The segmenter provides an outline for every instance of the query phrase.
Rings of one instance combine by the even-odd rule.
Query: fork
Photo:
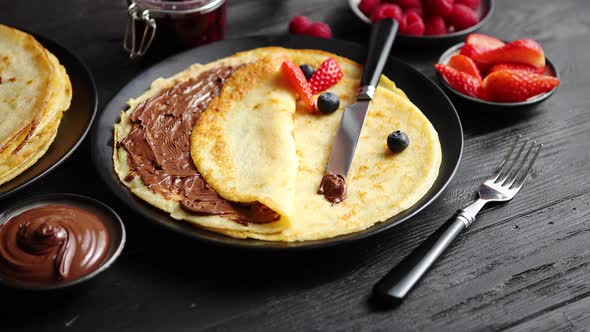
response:
[[[400,303],[426,272],[457,237],[460,233],[471,225],[479,211],[489,202],[504,202],[509,201],[519,192],[532,169],[534,163],[538,156],[543,144],[538,145],[534,140],[524,139],[519,134],[512,146],[495,170],[492,176],[482,183],[478,189],[478,199],[470,205],[460,210],[407,257],[397,265],[376,284],[373,289],[373,297],[383,303],[394,304]]]

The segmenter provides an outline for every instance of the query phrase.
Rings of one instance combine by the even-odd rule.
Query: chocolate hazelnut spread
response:
[[[227,201],[220,196],[207,184],[194,165],[190,155],[190,139],[193,127],[201,114],[206,109],[213,98],[218,96],[224,83],[238,67],[223,66],[203,72],[199,76],[177,84],[160,92],[139,105],[131,115],[132,128],[128,135],[118,143],[128,151],[128,163],[131,171],[124,181],[131,181],[135,176],[139,176],[144,184],[151,190],[162,195],[168,199],[179,201],[183,209],[192,213],[206,215],[225,215],[232,220],[245,225],[252,223],[266,223],[278,220],[281,216],[260,203],[243,204]]]
[[[74,280],[95,270],[99,267],[107,256],[110,240],[108,231],[102,220],[95,214],[76,207],[63,205],[47,205],[28,210],[11,218],[0,226],[0,274],[5,278],[26,284],[41,285],[60,283]]]
[[[332,172],[328,171],[323,177],[318,190],[318,194],[324,195],[325,198],[332,203],[335,204],[342,202],[346,197],[347,188],[345,178],[341,175],[336,174]]]

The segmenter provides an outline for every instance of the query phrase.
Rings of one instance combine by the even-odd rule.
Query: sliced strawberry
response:
[[[474,34],[469,34],[466,38],[464,48],[472,49],[473,52],[478,53],[482,53],[482,52],[494,49],[499,48],[505,45],[505,43],[498,39],[484,34],[472,33]],[[464,54],[468,57],[469,55]]]
[[[436,64],[435,68],[451,87],[461,93],[472,97],[481,98],[483,93],[482,86],[482,81],[472,76],[449,66],[442,64]]]
[[[521,70],[514,70],[506,69],[491,73],[483,80],[483,86],[487,94],[491,100],[501,102],[517,102],[524,101],[534,96],[550,91],[559,85],[560,81],[554,77],[537,74]]]
[[[475,56],[479,52],[475,46],[471,45],[466,45],[461,48],[461,49],[459,54],[463,55],[473,60],[482,75],[483,75],[488,72],[492,65],[488,64],[484,64],[476,61],[474,60]]]
[[[300,67],[289,61],[284,61],[281,67],[282,71],[286,78],[290,86],[293,88],[310,112],[314,110],[314,103],[312,99],[312,95],[310,87],[304,74]]]
[[[508,63],[517,63],[535,66],[536,67],[541,68],[545,66],[545,58],[543,49],[538,43],[531,39],[520,39],[509,43],[501,47],[480,53],[475,55],[474,60],[483,63],[491,64]]]
[[[480,80],[482,79],[481,75],[474,61],[464,55],[456,54],[451,57],[448,62],[448,66],[470,75]]]
[[[475,60],[477,55],[486,51],[504,46],[506,44],[500,40],[493,37],[481,34],[474,33],[467,36],[465,43],[460,52],[460,54],[464,55],[472,59],[476,64],[480,72],[480,73],[484,74],[490,69],[491,65],[482,63]]]
[[[311,93],[315,95],[318,93],[326,90],[338,83],[343,77],[343,73],[338,64],[333,58],[329,58],[320,65],[309,80],[309,84],[311,89]]]
[[[461,48],[460,53],[460,54],[473,59],[474,58],[476,54],[480,53],[476,47],[472,45],[468,45],[466,44]]]
[[[493,72],[507,69],[516,70],[522,70],[538,74],[543,74],[545,71],[545,67],[539,68],[533,66],[522,64],[509,63],[505,63],[503,64],[497,64],[492,66],[488,73],[489,74]]]

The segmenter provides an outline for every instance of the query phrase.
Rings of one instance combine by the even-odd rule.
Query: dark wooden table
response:
[[[86,285],[66,291],[49,293],[26,293],[0,288],[0,330],[163,331],[224,330],[505,330],[590,330],[590,97],[590,55],[590,1],[523,1],[499,0],[493,18],[482,31],[507,40],[528,36],[540,42],[563,76],[560,91],[533,111],[517,116],[480,114],[476,109],[459,108],[465,132],[464,160],[449,188],[430,207],[405,224],[350,246],[313,252],[269,254],[219,248],[191,241],[150,224],[116,200],[100,182],[92,164],[88,138],[73,156],[50,175],[8,200],[19,200],[38,193],[70,192],[91,196],[106,202],[121,214],[128,229],[128,243],[122,256],[112,268]],[[461,236],[401,307],[381,312],[372,308],[367,301],[372,285],[458,209],[474,198],[473,189],[489,172],[484,166],[498,159],[497,151],[516,134],[523,134],[546,144],[529,182],[512,203],[486,210],[471,228]],[[121,47],[126,18],[124,0],[102,0],[22,1],[1,4],[0,22],[42,34],[63,44],[84,59],[95,75],[101,108],[123,85],[151,63],[131,63]],[[345,0],[228,0],[228,38],[257,34],[284,33],[291,17],[299,13],[330,23],[337,38],[363,42],[369,29],[354,17]],[[433,65],[442,50],[397,48],[392,52],[433,77]]]

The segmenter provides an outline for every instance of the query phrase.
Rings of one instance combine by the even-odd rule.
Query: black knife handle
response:
[[[368,86],[376,87],[389,54],[398,29],[398,23],[393,19],[383,19],[372,24],[372,26],[368,51],[368,52],[364,67],[361,83],[361,88]]]
[[[390,304],[399,304],[440,256],[466,227],[465,221],[457,214],[446,222],[413,251],[410,255],[405,258],[378,282],[373,289],[373,295],[375,299],[383,303]]]

